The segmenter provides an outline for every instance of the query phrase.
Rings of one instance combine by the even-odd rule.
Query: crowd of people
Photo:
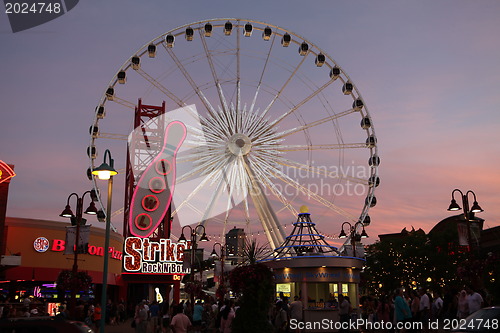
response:
[[[102,313],[100,302],[93,300],[88,301],[78,300],[73,314],[70,315],[67,302],[65,301],[60,304],[58,308],[53,308],[49,310],[45,300],[34,297],[26,297],[20,302],[13,302],[10,298],[0,302],[0,320],[5,320],[24,317],[26,318],[51,316],[62,320],[71,319],[84,322],[96,332],[100,331],[99,330]],[[109,301],[105,309],[106,317],[106,324],[111,325],[117,325],[124,322],[127,318],[126,305],[123,300],[117,303]],[[46,312],[51,311],[51,313]]]
[[[462,319],[487,305],[486,296],[474,290],[473,286],[468,286],[459,291],[449,288],[447,288],[443,294],[439,291],[431,291],[421,288],[416,290],[399,288],[393,295],[383,295],[380,297],[362,297],[360,301],[361,314],[362,318],[369,322],[389,322],[393,323],[404,322],[420,322],[424,332],[429,330],[429,322],[441,322],[446,319]]]
[[[142,301],[136,305],[109,301],[105,309],[107,325],[121,325],[129,318],[136,333],[183,333],[188,332],[231,333],[232,322],[238,313],[239,305],[232,300],[217,301],[210,296],[202,301],[198,300],[193,304],[188,300],[175,304]],[[487,296],[478,292],[470,285],[461,290],[446,289],[443,295],[440,291],[430,291],[422,288],[414,290],[400,288],[392,294],[376,297],[364,296],[359,299],[359,315],[367,322],[375,323],[380,322],[422,322],[425,333],[427,326],[427,322],[448,319],[462,319],[487,305]],[[292,302],[281,294],[269,311],[269,322],[277,333],[291,333],[290,321],[302,322],[304,305],[297,295]],[[1,319],[54,315],[62,320],[70,317],[65,302],[51,314],[45,313],[46,308],[42,301],[27,299],[15,306],[7,300],[0,303]],[[99,302],[79,300],[72,318],[84,322],[98,333],[103,310]],[[353,318],[354,310],[348,297],[340,294],[337,299],[333,298],[327,302],[329,306],[338,310],[340,322],[346,322]]]
[[[230,333],[232,323],[239,305],[232,300],[216,301],[212,298],[208,298],[203,301],[198,300],[193,304],[189,301],[182,301],[178,304],[159,303],[155,301],[150,304],[145,299],[136,306],[131,326],[135,328],[135,333],[170,333],[168,332],[181,333],[189,332],[198,333],[206,332],[221,333]]]

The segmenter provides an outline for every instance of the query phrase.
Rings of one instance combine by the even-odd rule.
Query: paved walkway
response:
[[[105,333],[135,333],[135,329],[131,327],[131,323],[132,319],[128,319],[125,323],[120,323],[122,324],[112,326],[110,325],[106,325],[105,329]]]
[[[120,323],[122,324],[112,326],[110,325],[106,325],[105,329],[105,333],[135,333],[135,329],[131,327],[131,323],[132,319],[130,318],[124,323]],[[148,333],[152,332],[152,327],[148,327]]]

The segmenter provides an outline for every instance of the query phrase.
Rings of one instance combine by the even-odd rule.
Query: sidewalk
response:
[[[135,333],[135,329],[131,327],[132,318],[128,318],[125,322],[118,325],[110,326],[112,325],[106,325],[105,329],[105,333]],[[152,332],[152,328],[151,323],[150,324],[147,331],[148,333]]]
[[[106,325],[105,329],[105,333],[135,333],[135,329],[131,327],[131,323],[132,319],[130,318],[125,321],[125,322],[118,325],[113,326],[109,325]]]

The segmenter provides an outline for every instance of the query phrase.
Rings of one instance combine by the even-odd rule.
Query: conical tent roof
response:
[[[339,253],[336,247],[330,245],[325,241],[324,236],[319,233],[315,227],[315,223],[312,222],[310,214],[304,206],[298,216],[297,221],[293,225],[293,229],[290,235],[286,237],[285,241],[278,247],[274,250],[276,259],[300,256],[323,256],[327,255],[332,256],[338,256]]]

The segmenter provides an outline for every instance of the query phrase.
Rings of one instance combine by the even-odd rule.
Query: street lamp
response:
[[[464,195],[462,191],[458,189],[454,189],[452,192],[452,198],[448,211],[457,211],[462,209],[458,204],[454,198],[455,192],[459,192],[461,196],[462,200],[464,217],[465,217],[467,221],[474,221],[474,213],[478,213],[484,211],[479,205],[477,201],[475,193],[469,189]],[[469,193],[473,195],[474,201],[472,207],[469,208],[469,204],[468,197]]]
[[[468,190],[465,194],[459,189],[454,189],[452,192],[452,197],[450,205],[447,210],[450,211],[457,211],[462,209],[457,202],[454,197],[455,192],[459,192],[462,199],[463,209],[463,213],[467,224],[468,240],[469,245],[472,249],[471,228],[470,222],[475,220],[475,213],[479,213],[484,211],[479,205],[476,198],[476,194],[472,190]],[[472,207],[469,207],[469,202],[468,198],[469,194],[472,194],[474,199]]]
[[[190,236],[191,248],[190,252],[191,256],[190,255],[191,263],[191,280],[193,280],[193,267],[195,259],[195,254],[197,247],[197,237],[198,231],[197,233],[198,228],[202,228],[203,232],[201,237],[200,237],[199,241],[204,242],[208,242],[209,240],[206,234],[205,227],[202,225],[198,225],[194,228],[188,225],[187,225],[182,228],[181,232],[181,236],[180,236],[178,241],[181,243],[185,243],[188,241],[187,240],[184,234],[184,229],[189,227],[190,231]]]
[[[91,195],[92,191],[86,191],[80,196],[76,193],[72,193],[68,196],[67,201],[65,208],[59,216],[66,218],[71,218],[72,224],[76,224],[76,232],[74,250],[74,257],[72,271],[72,283],[70,304],[71,312],[73,318],[75,314],[76,302],[76,278],[78,271],[78,255],[81,250],[81,244],[79,244],[80,234],[80,227],[83,221],[87,221],[82,218],[83,213],[93,215],[97,215],[97,210],[93,201],[92,201],[87,209],[83,212],[83,208],[84,198],[87,194]],[[70,199],[75,195],[77,202],[76,211],[76,215],[72,212],[70,204]]]
[[[193,228],[188,225],[184,226],[181,230],[181,235],[178,241],[181,243],[186,243],[187,240],[184,234],[184,229],[189,227],[190,231],[190,239],[191,243],[190,258],[191,270],[190,277],[190,281],[193,282],[194,280],[194,267],[195,257],[197,246],[197,236],[198,232],[197,231],[200,227],[203,231],[202,235],[198,241],[204,242],[208,242],[209,240],[206,234],[205,227],[200,224]],[[191,296],[191,305],[194,306],[194,293]],[[200,264],[200,272],[201,270],[201,262]]]
[[[114,168],[114,160],[112,159],[110,151],[106,149],[103,163],[97,168],[92,171],[92,174],[103,180],[108,180],[107,206],[105,215],[106,219],[105,221],[106,225],[105,237],[103,270],[102,283],[101,308],[101,313],[100,328],[99,332],[104,333],[105,329],[106,314],[107,286],[108,269],[109,251],[109,245],[111,217],[112,187],[113,189],[113,176],[119,173]],[[109,164],[106,163],[106,157],[109,157]]]
[[[365,230],[365,225],[361,222],[357,222],[353,225],[349,222],[343,222],[341,227],[341,231],[339,235],[339,238],[346,238],[347,236],[346,232],[344,230],[344,225],[349,225],[350,229],[349,231],[350,235],[351,244],[353,251],[353,257],[356,257],[356,242],[362,241],[361,240],[361,239],[369,237]],[[358,225],[362,225],[362,231],[360,235],[356,230]]]
[[[225,288],[224,285],[224,264],[225,254],[224,247],[221,243],[217,242],[215,242],[213,246],[213,249],[211,253],[211,256],[215,258],[217,257],[220,259],[221,265],[221,275],[219,281],[220,290],[222,291],[221,299],[224,299]],[[215,251],[216,245],[219,245],[220,249],[220,255],[217,255],[217,252]]]

